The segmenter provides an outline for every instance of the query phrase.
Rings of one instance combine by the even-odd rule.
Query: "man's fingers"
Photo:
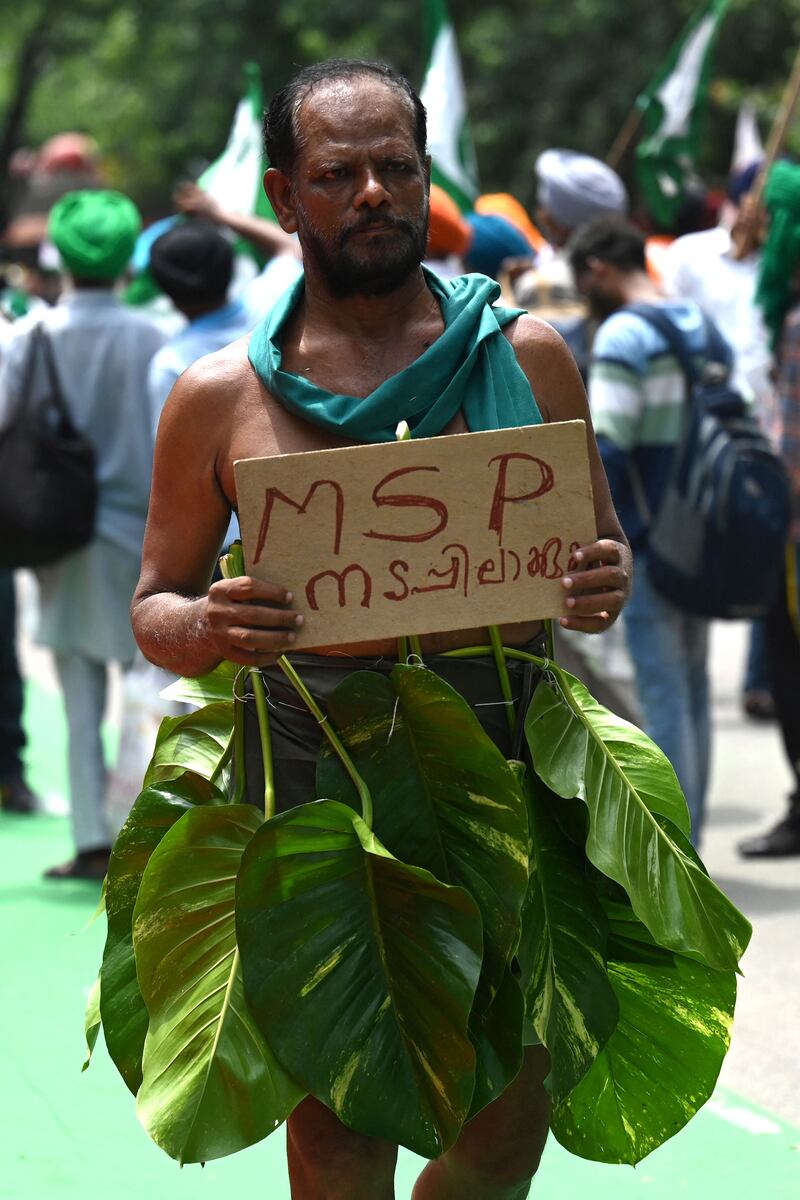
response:
[[[622,609],[624,602],[624,593],[619,589],[618,591],[603,591],[595,594],[570,596],[566,602],[568,616],[579,615],[592,615],[604,612],[617,614]]]
[[[212,585],[209,594],[214,598],[233,600],[237,602],[265,602],[286,605],[290,604],[293,598],[292,593],[279,585],[245,576],[241,576],[230,580],[219,581]]]
[[[628,582],[628,573],[620,566],[603,566],[598,568],[590,569],[566,576],[562,580],[562,586],[568,593],[576,595],[581,592],[597,591],[605,589],[617,589],[624,590]]]
[[[232,649],[246,652],[251,656],[242,661],[252,662],[252,654],[280,654],[291,647],[295,640],[295,634],[284,630],[259,630],[241,627],[233,627],[228,632],[228,639]]]
[[[300,627],[305,622],[302,614],[290,609],[279,609],[255,604],[224,606],[213,615],[212,624],[219,629],[231,628],[270,629],[292,629]]]
[[[605,612],[597,616],[577,616],[561,617],[559,623],[564,628],[589,633],[597,633],[605,631],[615,621],[617,614]]]
[[[594,543],[578,548],[572,556],[579,569],[584,569],[587,565],[599,561],[617,565],[621,560],[621,547],[619,543],[611,539],[601,539]]]

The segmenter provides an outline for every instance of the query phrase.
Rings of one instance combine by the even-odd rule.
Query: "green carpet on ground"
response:
[[[84,929],[96,906],[99,888],[83,883],[44,883],[41,870],[64,857],[69,850],[67,821],[52,816],[22,817],[0,814],[0,956],[0,1009],[3,1019],[0,1041],[0,1196],[5,1200],[172,1200],[217,1198],[241,1183],[241,1194],[266,1200],[289,1200],[283,1132],[233,1158],[182,1170],[151,1143],[136,1121],[134,1102],[109,1062],[101,1038],[89,1070],[83,1075],[83,1007],[98,967],[104,935],[104,918]],[[710,1105],[678,1136],[634,1170],[588,1163],[570,1156],[551,1140],[533,1193],[538,1197],[562,1200],[632,1200],[638,1198],[696,1200],[794,1200],[800,1193],[800,1133],[725,1093],[718,1093]],[[31,782],[50,791],[63,787],[64,736],[56,700],[40,695],[30,698]],[[408,1200],[421,1161],[403,1152],[397,1171],[397,1200]]]

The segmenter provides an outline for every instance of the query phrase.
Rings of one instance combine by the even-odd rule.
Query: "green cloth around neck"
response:
[[[499,285],[485,276],[470,274],[446,283],[423,267],[427,285],[439,303],[445,325],[443,333],[408,368],[389,378],[365,399],[332,393],[282,369],[281,333],[304,293],[304,276],[280,298],[250,337],[249,360],[263,384],[289,411],[336,434],[366,443],[394,441],[398,422],[406,420],[415,439],[441,434],[461,410],[471,433],[542,423],[542,418],[528,382],[502,329],[525,311],[491,306],[501,293]]]

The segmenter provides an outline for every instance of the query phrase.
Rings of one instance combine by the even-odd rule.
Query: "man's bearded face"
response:
[[[297,117],[300,148],[292,179],[292,201],[305,263],[317,269],[332,294],[339,297],[385,295],[399,288],[415,271],[424,257],[428,230],[428,173],[414,141],[411,107],[402,93],[380,81],[356,79],[314,90],[303,102]]]
[[[403,217],[374,210],[365,210],[360,218],[338,232],[319,229],[299,202],[296,209],[299,235],[305,258],[310,258],[324,278],[331,293],[339,297],[356,295],[376,296],[390,293],[402,285],[415,271],[424,257],[428,231],[428,202],[416,218]]]

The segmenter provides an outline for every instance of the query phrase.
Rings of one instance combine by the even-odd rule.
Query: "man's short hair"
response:
[[[406,77],[385,63],[359,59],[332,59],[303,68],[275,94],[264,116],[263,131],[265,152],[270,165],[286,173],[291,172],[299,147],[296,120],[300,106],[314,88],[322,83],[372,77],[398,92],[409,102],[415,144],[421,158],[425,158],[427,142],[427,123],[425,109],[419,97]]]
[[[646,270],[646,252],[644,235],[633,223],[621,216],[612,214],[599,217],[579,228],[569,243],[568,254],[573,274],[578,277],[587,270],[589,260],[594,258],[625,271]]]
[[[192,219],[177,224],[155,240],[150,251],[149,270],[160,288],[176,305],[202,305],[224,300],[231,281],[233,266],[233,252],[230,242],[213,223],[199,219]]]

